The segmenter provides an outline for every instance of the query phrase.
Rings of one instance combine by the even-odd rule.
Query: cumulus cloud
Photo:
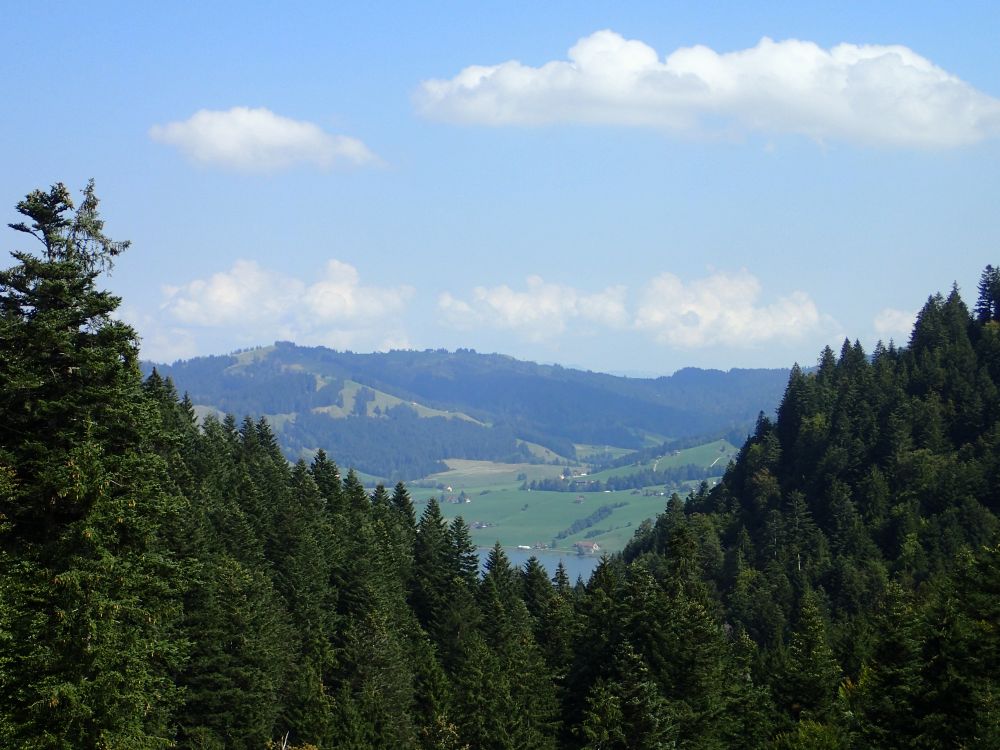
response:
[[[904,340],[908,338],[912,331],[917,315],[916,311],[904,310],[889,308],[884,308],[874,318],[873,325],[876,332],[882,337],[899,338]]]
[[[379,347],[386,343],[406,340],[395,319],[406,307],[413,294],[410,286],[380,287],[362,284],[357,268],[338,260],[329,260],[319,278],[308,282],[264,268],[254,261],[239,260],[229,269],[206,278],[193,280],[181,286],[165,287],[162,309],[170,320],[197,328],[229,328],[239,336],[259,342],[277,338],[344,348],[363,342],[367,345]]]
[[[167,363],[182,359],[190,358],[198,354],[196,342],[190,330],[174,325],[165,326],[154,316],[143,312],[131,305],[119,308],[116,315],[119,319],[135,328],[140,335],[140,345],[142,357],[157,362]]]
[[[534,68],[513,60],[493,66],[470,65],[451,79],[424,80],[415,96],[418,109],[426,116],[439,120],[500,126],[582,123],[653,127],[678,131],[703,132],[724,123],[730,129],[799,134],[821,141],[833,139],[865,144],[907,147],[944,148],[969,144],[1000,135],[1000,100],[981,92],[904,46],[841,44],[825,50],[811,41],[763,39],[751,48],[721,54],[705,46],[679,48],[661,60],[657,51],[639,40],[628,40],[606,29],[581,39],[569,51],[567,60],[555,60]]]
[[[279,318],[294,305],[303,293],[305,286],[301,281],[265,270],[254,261],[239,260],[230,270],[217,273],[206,279],[196,279],[181,287],[165,287],[164,291],[168,299],[164,307],[176,321],[202,326],[220,326],[243,322],[256,323]]]
[[[626,286],[614,286],[592,295],[568,286],[547,283],[537,276],[528,277],[526,289],[519,291],[505,285],[473,288],[471,297],[463,299],[446,292],[440,295],[438,305],[446,321],[457,328],[472,329],[483,325],[516,331],[529,340],[540,341],[563,333],[584,323],[611,330],[634,330],[646,333],[658,342],[680,348],[698,348],[716,346],[751,348],[765,343],[798,340],[828,328],[833,320],[821,314],[808,294],[797,291],[769,303],[761,303],[762,288],[759,280],[744,269],[734,273],[719,272],[686,283],[673,274],[663,273],[653,278],[636,294],[634,304]]]
[[[438,304],[447,321],[457,327],[467,329],[485,324],[494,327],[522,331],[530,340],[539,341],[562,333],[570,320],[582,320],[613,327],[625,326],[627,322],[624,287],[610,287],[598,293],[588,294],[567,286],[545,282],[540,276],[527,277],[525,290],[517,291],[506,285],[491,287],[478,286],[473,289],[471,299],[467,301],[455,297],[446,291],[439,296]]]
[[[195,162],[244,171],[269,172],[300,165],[310,165],[324,170],[340,165],[361,165],[377,163],[378,159],[363,142],[355,138],[328,133],[314,123],[296,120],[276,114],[265,108],[235,107],[226,111],[200,110],[186,120],[153,126],[149,132],[151,139],[177,148]]]
[[[739,347],[751,347],[773,341],[800,339],[816,331],[828,322],[807,294],[798,290],[769,304],[760,304],[761,285],[758,279],[744,269],[734,273],[721,272],[686,283],[673,274],[663,273],[651,280],[643,292],[635,316],[635,327],[650,333],[660,342],[680,347],[697,348],[717,345]]]
[[[402,310],[413,293],[413,288],[406,286],[389,289],[362,286],[357,270],[353,266],[336,260],[330,260],[326,265],[324,277],[306,288],[302,301],[311,316],[320,322],[367,320],[379,318],[395,314]]]

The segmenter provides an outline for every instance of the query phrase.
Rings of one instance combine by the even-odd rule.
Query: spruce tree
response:
[[[419,522],[414,550],[414,575],[409,600],[412,608],[420,624],[439,648],[444,645],[444,634],[437,629],[439,615],[448,604],[448,597],[451,587],[451,551],[448,541],[447,526],[440,512],[440,507],[435,499],[431,497]]]
[[[411,533],[415,533],[416,525],[416,517],[411,497],[406,487],[403,482],[398,482],[394,488],[391,499],[391,504],[399,516],[405,528],[409,529]]]
[[[616,654],[609,679],[601,679],[591,688],[579,733],[584,740],[582,750],[665,750],[678,747],[676,728],[673,724],[669,704],[662,696],[646,665],[630,644],[625,643]]]
[[[325,506],[328,517],[343,511],[343,486],[339,470],[336,464],[328,458],[327,454],[321,449],[316,454],[310,466],[310,471],[325,501]]]
[[[920,620],[910,597],[902,587],[894,583],[888,587],[877,618],[878,640],[871,658],[863,667],[856,685],[851,684],[848,691],[855,727],[866,746],[891,750],[916,747],[921,728],[918,703],[922,692],[921,665]]]
[[[783,704],[793,717],[823,722],[832,718],[841,676],[841,670],[829,645],[825,623],[814,591],[807,591],[800,602],[798,621],[791,637],[787,670],[778,686],[778,692]]]
[[[41,241],[42,254],[14,251],[15,265],[0,274],[0,470],[7,491],[0,493],[0,589],[9,619],[7,663],[0,673],[0,720],[11,746],[41,748],[164,747],[172,735],[176,691],[168,677],[183,655],[173,628],[179,617],[179,572],[163,535],[180,504],[166,473],[166,464],[154,447],[160,422],[156,404],[144,396],[137,361],[137,334],[112,316],[120,300],[98,286],[98,277],[128,245],[105,236],[92,181],[77,209],[63,184],[29,194],[16,208],[26,220],[10,226]]]
[[[471,592],[476,586],[479,576],[479,557],[475,546],[472,541],[470,531],[462,516],[456,516],[449,526],[448,537],[451,545],[454,570],[462,584]]]
[[[978,285],[978,297],[975,309],[977,319],[981,322],[996,321],[1000,320],[1000,268],[995,268],[991,265],[987,265],[981,275]]]

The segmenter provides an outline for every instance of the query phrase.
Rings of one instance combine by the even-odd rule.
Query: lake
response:
[[[575,584],[578,577],[582,577],[585,583],[601,559],[599,555],[580,556],[574,553],[539,550],[524,550],[513,548],[504,548],[505,553],[513,566],[522,569],[524,565],[531,556],[536,556],[547,572],[550,579],[554,575],[560,559],[565,567],[571,584]],[[481,566],[486,562],[491,548],[478,548],[478,553]]]

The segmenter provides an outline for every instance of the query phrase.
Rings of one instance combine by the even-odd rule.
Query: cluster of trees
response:
[[[633,489],[661,485],[671,489],[681,486],[684,482],[701,481],[720,477],[725,467],[719,466],[700,466],[692,464],[655,470],[652,467],[627,474],[610,476],[604,482],[605,489],[616,491]]]
[[[919,313],[908,347],[878,346],[870,356],[846,340],[838,356],[826,348],[814,374],[793,370],[775,422],[763,417],[719,487],[690,499],[685,509],[686,520],[709,524],[714,532],[697,543],[703,580],[715,590],[727,624],[755,642],[754,675],[769,682],[774,703],[799,722],[788,730],[800,747],[823,738],[824,747],[1000,747],[1000,719],[997,710],[1000,592],[1000,521],[1000,323],[984,315],[972,316],[955,287],[948,296],[932,295]],[[624,558],[636,561],[670,542],[666,517],[634,539]]]
[[[308,412],[313,408],[333,405],[344,407],[342,392],[345,384],[343,378],[327,376],[319,384],[315,374],[287,367],[277,358],[271,358],[256,350],[248,350],[237,355],[215,355],[196,358],[179,363],[175,367],[158,369],[175,370],[184,382],[194,384],[198,390],[189,389],[198,404],[210,406],[224,413],[243,414],[258,416]],[[154,366],[144,362],[147,376]]]
[[[197,387],[191,400],[200,405],[210,405],[221,412],[249,415],[257,419],[265,415],[283,415],[274,427],[281,450],[290,460],[313,455],[319,445],[336,454],[342,463],[374,476],[396,480],[421,477],[448,469],[442,458],[476,459],[535,463],[538,459],[518,440],[511,429],[502,425],[487,426],[464,420],[441,417],[422,418],[406,403],[380,410],[377,418],[367,417],[368,404],[377,398],[372,388],[359,387],[347,418],[333,418],[316,409],[333,405],[343,408],[344,378],[324,375],[322,385],[317,386],[317,374],[292,368],[279,357],[253,350],[243,353],[246,363],[236,356],[199,357],[165,369]],[[148,362],[144,364],[147,374],[154,369]],[[278,351],[284,351],[289,345],[280,345]]]
[[[62,184],[34,193],[17,206],[27,221],[15,227],[40,239],[43,253],[15,252],[16,266],[0,273],[0,707],[0,746],[24,748],[263,748],[277,739],[326,747],[460,747],[502,732],[520,747],[533,747],[555,717],[554,693],[522,691],[519,675],[546,673],[540,647],[530,647],[532,621],[519,597],[520,577],[497,550],[485,579],[478,576],[478,557],[461,520],[447,526],[432,502],[418,524],[404,486],[369,495],[353,473],[342,479],[335,464],[320,452],[309,466],[286,462],[266,421],[207,418],[199,428],[189,399],[179,400],[171,382],[154,373],[143,382],[138,368],[135,332],[111,316],[119,300],[96,286],[98,276],[126,246],[106,238],[91,185],[78,210]]]
[[[454,458],[532,463],[539,461],[523,443],[519,442],[512,431],[502,426],[487,427],[467,420],[440,417],[422,418],[406,404],[386,409],[385,418],[377,419],[355,416],[344,419],[332,419],[321,413],[306,412],[298,415],[294,422],[286,423],[282,432],[285,453],[292,456],[311,455],[317,446],[324,446],[337,456],[341,463],[372,475],[395,480],[426,476],[448,470],[443,458]]]
[[[446,523],[432,500],[418,521],[404,485],[370,492],[321,452],[309,465],[287,463],[266,420],[207,419],[200,427],[168,378],[140,377],[134,331],[111,316],[119,300],[96,288],[97,277],[125,247],[105,237],[91,187],[77,210],[62,185],[30,195],[17,207],[28,221],[14,226],[41,239],[43,254],[14,253],[16,265],[0,276],[0,746],[21,748],[266,748],[270,742],[325,748],[575,748],[899,748],[1000,746],[1000,521],[1000,323],[971,316],[957,292],[927,301],[907,348],[878,347],[871,358],[856,344],[824,353],[815,374],[794,370],[775,421],[763,417],[718,487],[671,499],[664,514],[640,527],[623,554],[602,560],[589,582],[571,585],[560,568],[551,579],[535,558],[516,570],[496,546],[482,575],[464,522]]]
[[[604,519],[612,515],[614,509],[622,507],[628,504],[625,502],[620,502],[612,505],[603,505],[584,518],[576,519],[570,526],[556,534],[555,539],[560,540],[578,533],[583,530],[590,528]]]

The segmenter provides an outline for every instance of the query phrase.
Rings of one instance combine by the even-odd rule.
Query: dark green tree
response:
[[[63,184],[30,193],[16,208],[25,220],[10,226],[40,241],[42,254],[14,251],[15,266],[0,272],[0,465],[5,491],[0,496],[0,587],[10,625],[6,667],[0,674],[0,712],[10,746],[33,748],[164,747],[172,735],[177,693],[168,676],[184,655],[174,629],[180,614],[179,569],[164,537],[181,504],[158,451],[163,418],[155,402],[144,395],[137,362],[136,332],[112,316],[120,299],[98,288],[98,277],[129,244],[113,241],[105,234],[92,181],[77,208]]]
[[[920,634],[922,627],[910,596],[902,587],[894,583],[888,587],[877,618],[878,640],[870,660],[863,666],[857,684],[850,684],[847,692],[854,719],[855,729],[866,746],[884,748],[891,750],[917,747],[921,728],[919,717],[919,700],[924,687],[921,674],[922,660]]]
[[[470,530],[462,516],[456,516],[450,525],[448,537],[451,546],[454,570],[460,581],[470,592],[476,588],[479,576],[479,557],[475,546],[472,541]]]
[[[439,614],[448,606],[448,597],[452,588],[451,571],[452,552],[449,543],[447,525],[440,513],[440,507],[435,499],[431,497],[419,521],[414,551],[414,575],[409,601],[420,624],[439,648],[444,645],[444,634],[438,631]]]
[[[923,611],[922,683],[916,710],[921,717],[921,740],[929,747],[951,744],[960,747],[995,747],[1000,741],[1000,682],[995,665],[1000,662],[1000,559],[1000,545],[993,545],[973,554],[967,551],[958,556],[951,571],[934,581]]]
[[[676,728],[673,724],[669,704],[662,696],[645,663],[629,644],[625,643],[620,647],[608,679],[600,679],[591,687],[579,733],[584,741],[583,750],[666,750],[677,747]]]
[[[833,717],[842,673],[829,644],[826,625],[814,591],[806,591],[800,603],[797,622],[790,639],[787,668],[778,686],[779,695],[784,706],[793,717],[824,722]]]
[[[978,285],[978,297],[975,309],[977,319],[981,322],[1000,321],[1000,268],[995,268],[991,265],[987,265],[981,275]]]

